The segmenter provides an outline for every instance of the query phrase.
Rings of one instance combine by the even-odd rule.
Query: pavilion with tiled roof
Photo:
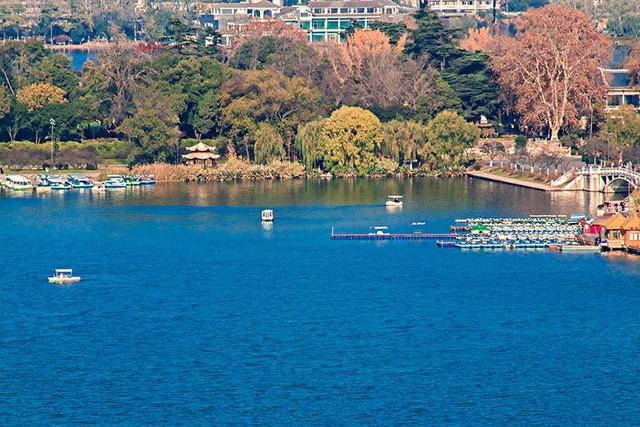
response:
[[[205,167],[216,167],[216,160],[221,156],[216,153],[216,148],[207,145],[201,142],[193,146],[185,148],[190,152],[181,156],[188,165],[201,165]]]

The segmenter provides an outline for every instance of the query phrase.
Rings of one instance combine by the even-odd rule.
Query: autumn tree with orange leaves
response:
[[[490,52],[492,49],[495,41],[490,28],[486,27],[478,29],[469,29],[466,37],[460,41],[459,48],[472,52],[477,51],[486,52]]]
[[[555,6],[548,6],[528,11],[516,21],[517,32],[515,38],[503,38],[497,45],[493,55],[493,65],[498,77],[498,81],[508,105],[519,115],[522,125],[532,130],[540,131],[546,129],[553,140],[557,140],[561,129],[575,126],[579,121],[581,114],[590,110],[596,102],[605,98],[607,92],[598,68],[611,58],[611,40],[597,28],[583,11]]]

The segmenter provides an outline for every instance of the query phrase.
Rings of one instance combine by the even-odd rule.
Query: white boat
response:
[[[28,191],[33,190],[33,187],[28,179],[21,175],[7,175],[5,182],[3,184],[5,187],[13,191]]]
[[[370,235],[381,236],[385,235],[389,235],[388,231],[387,233],[388,227],[386,226],[375,226],[370,228],[374,230],[368,234]]]
[[[73,187],[65,180],[60,176],[58,175],[49,175],[48,179],[49,181],[51,190],[60,191],[64,191],[71,190]]]
[[[387,207],[402,207],[403,205],[403,196],[395,195],[389,195],[386,204]]]
[[[72,269],[55,269],[55,276],[48,277],[48,282],[51,283],[64,285],[78,282],[82,279],[78,276],[73,276],[73,272]]]
[[[263,222],[272,222],[274,219],[274,215],[272,210],[268,209],[261,211],[261,218]]]
[[[123,176],[121,175],[108,175],[104,185],[106,189],[115,189],[126,188],[127,185]]]
[[[78,189],[92,189],[94,186],[93,182],[85,176],[81,174],[69,174],[67,178],[68,178],[68,182],[73,188]]]

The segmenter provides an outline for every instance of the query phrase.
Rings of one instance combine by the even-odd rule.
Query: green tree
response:
[[[382,132],[383,136],[381,141],[380,150],[384,156],[394,160],[401,165],[406,162],[412,164],[418,160],[418,153],[426,142],[426,130],[424,125],[414,121],[405,121],[394,120],[382,124]]]
[[[13,101],[11,95],[4,85],[0,85],[0,120],[4,117],[10,112],[12,101]]]
[[[151,163],[149,162],[175,160],[176,152],[176,146],[180,136],[180,132],[178,128],[178,113],[183,107],[184,101],[182,97],[172,92],[166,83],[154,83],[145,87],[137,93],[134,99],[135,111],[133,115],[127,117],[117,129],[121,133],[134,145],[129,161],[133,163]],[[158,108],[159,104],[163,108]]]
[[[381,124],[378,118],[372,112],[356,107],[349,107],[345,106],[333,112],[322,128],[323,151],[324,165],[326,169],[335,174],[355,173],[359,175],[365,175],[376,165],[375,151],[379,145],[382,137]]]
[[[266,164],[274,160],[282,160],[285,155],[284,144],[283,139],[273,126],[266,123],[262,123],[258,125],[255,135],[254,156],[256,163],[262,164]]]
[[[637,114],[632,106],[626,106],[615,113],[608,116],[602,126],[601,131],[604,135],[606,140],[613,143],[619,148],[623,150],[629,150],[635,146],[640,144],[640,115]]]
[[[456,173],[462,171],[467,161],[466,150],[474,146],[479,139],[480,133],[479,129],[474,125],[465,121],[457,112],[445,111],[440,113],[426,125],[426,134],[428,142],[423,148],[421,155],[425,160],[427,167],[433,170],[437,170],[450,173]]]
[[[489,66],[489,58],[484,52],[461,52],[460,56],[451,62],[450,67],[441,74],[461,102],[460,108],[466,119],[479,120],[482,115],[489,117],[495,117],[498,104],[498,88]]]
[[[316,167],[320,167],[322,162],[322,152],[323,148],[322,137],[322,130],[327,119],[321,119],[319,120],[311,121],[299,127],[295,140],[296,148],[300,154],[307,170],[310,170]]]
[[[368,29],[373,30],[377,30],[381,31],[386,34],[389,38],[391,44],[396,45],[403,35],[407,33],[408,29],[404,23],[389,22],[381,21],[373,21],[369,23]]]
[[[193,121],[193,128],[197,139],[200,139],[204,135],[209,134],[213,129],[220,117],[220,103],[219,96],[215,91],[210,90],[202,96],[196,105]]]
[[[226,135],[237,143],[241,144],[246,156],[250,157],[258,123],[267,122],[277,129],[285,142],[288,158],[294,158],[293,141],[299,124],[312,119],[319,111],[320,94],[317,90],[310,88],[305,80],[299,77],[289,78],[279,73],[271,71],[249,71],[240,73],[226,83],[221,91],[222,121]]]
[[[460,53],[456,46],[455,31],[445,28],[441,20],[434,12],[427,8],[419,10],[414,16],[416,23],[416,27],[409,32],[409,41],[405,47],[405,53],[417,59],[427,57],[433,66],[437,68],[444,69],[447,63],[458,57]]]
[[[214,109],[219,102],[213,99],[218,96],[222,86],[232,76],[232,70],[214,59],[206,57],[202,58],[191,57],[182,59],[175,56],[163,56],[156,61],[154,65],[162,80],[170,84],[175,92],[184,95],[185,99],[184,110],[180,112],[180,123],[182,131],[186,133],[193,132],[196,137],[200,134],[207,133],[213,129],[213,123],[207,128],[208,120],[215,120],[218,114]]]
[[[68,94],[74,93],[79,84],[79,78],[71,69],[71,63],[67,56],[59,54],[53,54],[46,57],[30,68],[27,80],[28,83],[40,83],[47,82],[53,85],[62,88]]]

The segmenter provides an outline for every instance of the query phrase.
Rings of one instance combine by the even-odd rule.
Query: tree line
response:
[[[588,156],[596,138],[609,138],[607,120],[603,107],[606,88],[598,68],[610,60],[612,42],[584,12],[554,5],[525,12],[512,27],[486,23],[464,35],[445,26],[437,15],[425,8],[403,23],[376,22],[370,29],[351,28],[345,43],[307,43],[305,34],[281,22],[252,23],[239,42],[224,54],[185,27],[173,26],[171,43],[114,44],[85,65],[82,73],[74,73],[66,56],[52,53],[36,42],[8,42],[0,45],[0,140],[44,142],[113,138],[128,143],[127,163],[178,162],[185,139],[208,140],[221,149],[221,154],[234,154],[261,165],[276,160],[299,161],[307,166],[341,174],[371,174],[380,169],[416,168],[434,173],[456,173],[469,164],[468,149],[477,143],[481,131],[472,123],[487,119],[499,130],[568,139]],[[573,141],[590,136],[591,145]],[[637,57],[637,49],[630,56],[631,69]],[[621,155],[631,157],[635,151],[628,149]]]

